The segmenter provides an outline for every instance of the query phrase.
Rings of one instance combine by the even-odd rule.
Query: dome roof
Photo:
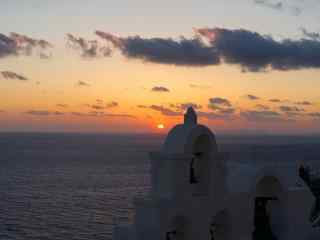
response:
[[[214,135],[209,128],[205,126],[197,124],[197,116],[194,110],[190,107],[187,111],[184,117],[184,123],[177,125],[173,128],[172,128],[168,134],[164,144],[161,151],[168,153],[193,153],[194,149],[194,145],[200,137],[206,137],[206,143],[202,143],[207,145],[212,150],[216,150],[216,144]]]

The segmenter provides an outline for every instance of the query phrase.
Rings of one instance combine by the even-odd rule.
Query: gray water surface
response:
[[[76,239],[93,240],[97,239],[112,240],[112,226],[117,222],[132,222],[132,200],[134,196],[147,194],[150,187],[148,152],[158,149],[161,145],[164,137],[152,135],[110,135],[76,134],[36,134],[0,133],[0,240],[32,240],[36,239],[57,240],[67,240]],[[230,151],[236,156],[241,156],[240,152],[255,152],[262,147],[268,153],[276,150],[282,154],[295,149],[292,155],[311,160],[316,159],[319,154],[319,141],[315,138],[310,139],[290,138],[255,138],[243,139],[229,136],[218,138],[221,150]],[[276,142],[277,146],[269,145]]]

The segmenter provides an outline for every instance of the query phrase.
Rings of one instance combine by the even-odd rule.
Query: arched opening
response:
[[[190,184],[195,184],[194,190],[194,194],[201,195],[207,194],[209,190],[210,167],[210,156],[212,149],[212,142],[210,136],[206,134],[203,134],[196,138],[193,144],[192,151],[193,158],[190,163],[190,171],[189,180]]]
[[[253,240],[280,240],[285,232],[287,227],[286,224],[286,205],[287,207],[286,196],[284,190],[282,186],[276,177],[270,176],[265,176],[257,183],[256,188],[254,203],[254,225]]]
[[[185,217],[183,216],[178,216],[174,217],[171,223],[170,228],[168,232],[166,232],[166,240],[184,240],[186,239],[187,229],[188,231],[187,221]]]
[[[209,230],[210,232],[210,239],[213,240],[227,240],[230,232],[231,232],[231,228],[230,219],[228,214],[226,210],[221,210],[223,211],[220,211],[212,218]]]

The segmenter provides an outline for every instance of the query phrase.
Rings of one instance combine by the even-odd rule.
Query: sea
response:
[[[49,133],[0,133],[0,240],[102,240],[111,240],[114,225],[120,223],[131,223],[134,215],[132,200],[137,195],[146,195],[150,189],[150,165],[148,153],[159,149],[163,143],[166,135],[140,134],[123,135],[111,134]],[[312,164],[320,160],[320,136],[280,136],[268,135],[250,136],[217,135],[217,142],[220,151],[227,152],[239,160],[243,160],[241,156],[252,161],[259,161],[260,152],[263,159],[282,162],[286,161],[296,164],[302,161]]]

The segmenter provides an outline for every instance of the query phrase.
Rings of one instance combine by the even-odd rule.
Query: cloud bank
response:
[[[239,65],[243,71],[259,72],[269,70],[278,70],[282,71],[306,68],[320,68],[320,40],[303,38],[297,40],[291,39],[276,40],[270,36],[264,35],[251,31],[243,29],[236,29],[232,30],[224,28],[200,28],[195,30],[195,35],[191,38],[181,37],[180,39],[164,38],[145,38],[138,36],[120,37],[110,33],[96,30],[95,34],[102,39],[112,48],[117,50],[125,57],[131,59],[139,59],[145,62],[149,62],[181,66],[187,66],[200,67],[214,65],[218,65],[222,63]]]

